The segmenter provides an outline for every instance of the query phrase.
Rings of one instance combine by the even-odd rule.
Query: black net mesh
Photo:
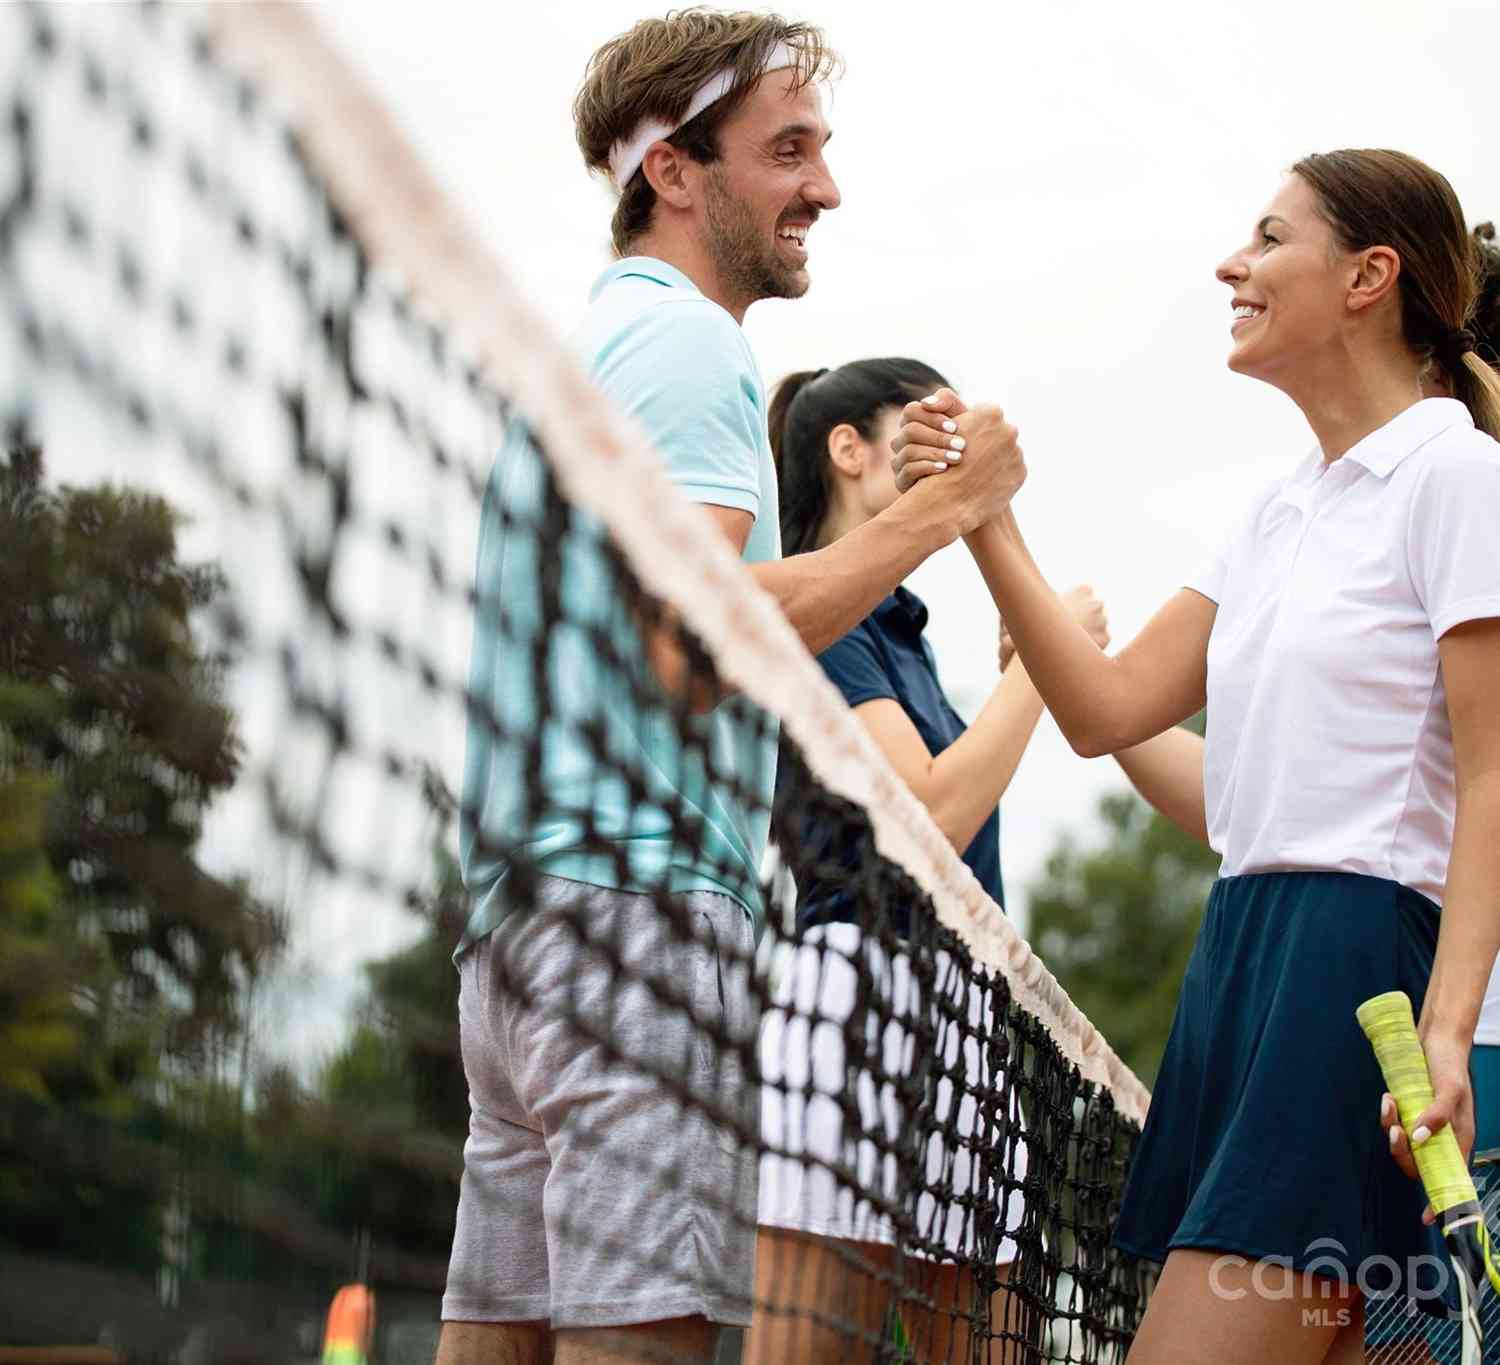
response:
[[[392,1361],[430,1356],[444,1283],[452,1316],[479,1315],[498,1270],[554,1253],[551,1311],[565,1324],[651,1288],[662,1318],[699,1312],[758,1323],[748,1342],[725,1333],[721,1360],[1119,1361],[1150,1292],[1149,1273],[1110,1248],[1111,1226],[1138,1128],[1139,1100],[1077,1065],[1098,1049],[1079,1019],[1027,1009],[988,938],[879,845],[870,806],[836,790],[815,732],[749,696],[759,667],[685,626],[700,566],[681,559],[664,510],[661,532],[580,505],[549,427],[493,355],[454,342],[408,261],[374,250],[365,218],[320,175],[274,93],[240,77],[174,8],[6,6],[0,17],[0,418],[4,423],[0,728],[0,1344],[100,1343],[129,1359],[279,1359],[318,1352],[333,1289],[357,1279],[381,1294],[374,1354]],[[459,1258],[449,1274],[470,1086],[486,1100],[473,1122]],[[797,913],[812,886],[837,889],[839,919]]]
[[[1364,1330],[1366,1358],[1375,1365],[1460,1365],[1465,1347],[1461,1322],[1441,1301],[1442,1288],[1438,1276],[1430,1271],[1416,1275],[1415,1293],[1388,1292],[1397,1277],[1390,1267],[1377,1262],[1365,1270]],[[1473,1176],[1487,1224],[1492,1231],[1500,1224],[1500,1172],[1495,1153],[1480,1154],[1476,1149]],[[1481,1289],[1480,1318],[1484,1338],[1483,1361],[1500,1360],[1500,1297]]]

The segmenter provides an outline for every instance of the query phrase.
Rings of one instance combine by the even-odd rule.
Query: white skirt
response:
[[[1003,1206],[1004,1232],[1017,1230],[1025,1210],[1019,1188],[1001,1189],[993,1167],[975,1156],[984,1149],[1017,1186],[1026,1173],[1026,1149],[1015,1095],[1010,1096],[1008,1123],[984,1118],[977,1094],[991,1093],[1005,1081],[985,1055],[980,1039],[993,1028],[987,983],[981,975],[965,980],[946,952],[936,952],[936,1000],[930,1019],[937,1057],[923,1064],[940,1077],[923,1088],[932,1098],[924,1172],[901,1181],[897,1153],[917,1118],[895,1082],[916,1064],[921,1003],[907,952],[889,953],[852,923],[814,926],[780,966],[760,1034],[762,1142],[759,1221],[763,1225],[864,1242],[903,1244],[929,1259],[972,1258],[979,1237],[974,1208]],[[857,1003],[860,961],[867,963],[872,992],[862,1040],[847,1025]],[[852,1088],[859,1110],[860,1132],[845,1134],[842,1110],[851,1064],[858,1064]],[[890,1214],[911,1209],[913,1186],[918,1184],[914,1230],[900,1237]],[[1009,1264],[1018,1254],[1012,1237],[1000,1240],[996,1264]],[[963,1060],[963,1092],[954,1094],[961,1044]],[[845,1040],[854,1036],[859,1053],[849,1059]],[[967,1015],[968,1028],[961,1031],[952,1015]],[[829,1165],[846,1168],[840,1178]]]

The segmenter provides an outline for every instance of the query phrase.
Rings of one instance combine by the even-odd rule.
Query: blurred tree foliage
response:
[[[1100,844],[1086,845],[1067,834],[1048,859],[1041,880],[1029,890],[1030,941],[1077,1005],[1146,1084],[1153,1083],[1171,1026],[1181,983],[1220,860],[1212,850],[1177,829],[1132,792],[1107,795],[1098,804],[1106,835]]]
[[[451,956],[468,910],[458,868],[440,833],[434,852],[434,890],[417,906],[424,930],[410,947],[364,965],[368,993],[346,1041],[321,1069],[310,1088],[283,1067],[262,1075],[249,1124],[262,1178],[290,1194],[324,1227],[362,1230],[371,1236],[371,1277],[419,1282],[431,1266],[444,1264],[451,1246],[468,1113],[468,1094],[458,1043],[458,977]]]
[[[422,932],[408,948],[366,966],[366,999],[344,1044],[311,1079],[255,1058],[249,1005],[286,944],[285,918],[257,902],[242,881],[215,876],[197,861],[204,816],[238,777],[242,752],[224,692],[225,660],[206,653],[194,635],[195,619],[220,604],[226,586],[218,568],[179,560],[180,515],[162,498],[124,487],[49,488],[40,451],[20,445],[0,458],[0,964],[0,1242],[35,1253],[172,1276],[334,1287],[355,1272],[354,1246],[369,1244],[371,1278],[438,1289],[451,1240],[468,1100],[457,1039],[457,977],[450,956],[467,911],[457,865],[445,847],[452,802],[434,780],[428,795],[439,824],[432,892],[416,906]]]
[[[216,567],[183,565],[176,550],[180,516],[160,497],[130,489],[46,487],[40,450],[16,445],[0,464],[0,829],[0,963],[0,1035],[7,1036],[6,1083],[60,1103],[110,1102],[136,1092],[164,1057],[189,1063],[236,1032],[243,992],[280,947],[283,926],[238,883],[210,875],[196,860],[203,819],[210,804],[234,783],[241,755],[231,712],[222,699],[222,661],[203,652],[193,637],[193,615],[213,605],[225,586]]]
[[[274,959],[283,940],[282,924],[237,881],[215,877],[196,858],[205,812],[234,783],[241,758],[232,715],[222,698],[222,661],[203,652],[193,636],[193,616],[214,604],[225,586],[215,567],[183,565],[177,554],[178,514],[160,497],[129,489],[48,487],[40,450],[19,443],[0,456],[0,1040],[0,1094],[21,1105],[0,1128],[0,1229],[29,1248],[154,1267],[158,1249],[157,1195],[136,1161],[84,1150],[84,1133],[114,1132],[124,1143],[146,1141],[174,1122],[164,1110],[167,1094],[210,1067],[240,1032],[245,993]]]

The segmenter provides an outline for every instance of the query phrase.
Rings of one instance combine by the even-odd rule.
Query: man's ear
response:
[[[693,200],[693,191],[687,180],[687,164],[690,160],[687,153],[663,140],[658,140],[648,148],[642,163],[642,170],[658,198],[675,208],[684,209],[691,207]]]
[[[1355,259],[1353,280],[1349,288],[1347,302],[1352,311],[1362,311],[1389,297],[1397,289],[1401,268],[1400,257],[1395,250],[1387,246],[1374,246],[1360,253]]]
[[[837,471],[849,477],[857,478],[863,473],[866,450],[865,444],[853,424],[843,423],[832,428],[826,440],[830,460]]]

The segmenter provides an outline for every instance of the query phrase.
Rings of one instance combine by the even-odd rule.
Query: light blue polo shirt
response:
[[[478,600],[469,681],[471,699],[460,820],[460,862],[474,908],[458,952],[495,928],[513,908],[506,898],[507,849],[523,848],[541,872],[620,890],[724,891],[760,917],[759,866],[766,842],[775,776],[777,731],[774,722],[738,695],[687,723],[695,742],[684,744],[682,726],[646,668],[635,621],[601,552],[599,524],[573,508],[574,528],[561,545],[540,539],[544,500],[541,458],[521,424],[515,423],[497,459],[482,504],[476,579]],[[749,563],[780,558],[778,491],[767,431],[765,389],[740,325],[677,269],[653,258],[631,257],[609,266],[591,289],[590,308],[573,342],[597,387],[643,426],[676,486],[691,500],[746,510],[756,517],[742,556]],[[563,611],[546,634],[538,584],[544,566],[559,572]],[[546,706],[539,709],[533,669],[542,639],[550,650]],[[540,804],[527,797],[526,759],[534,744],[541,744]],[[590,629],[605,631],[625,662],[606,662]],[[606,849],[584,846],[591,826]],[[628,777],[644,787],[644,799],[629,790]]]

